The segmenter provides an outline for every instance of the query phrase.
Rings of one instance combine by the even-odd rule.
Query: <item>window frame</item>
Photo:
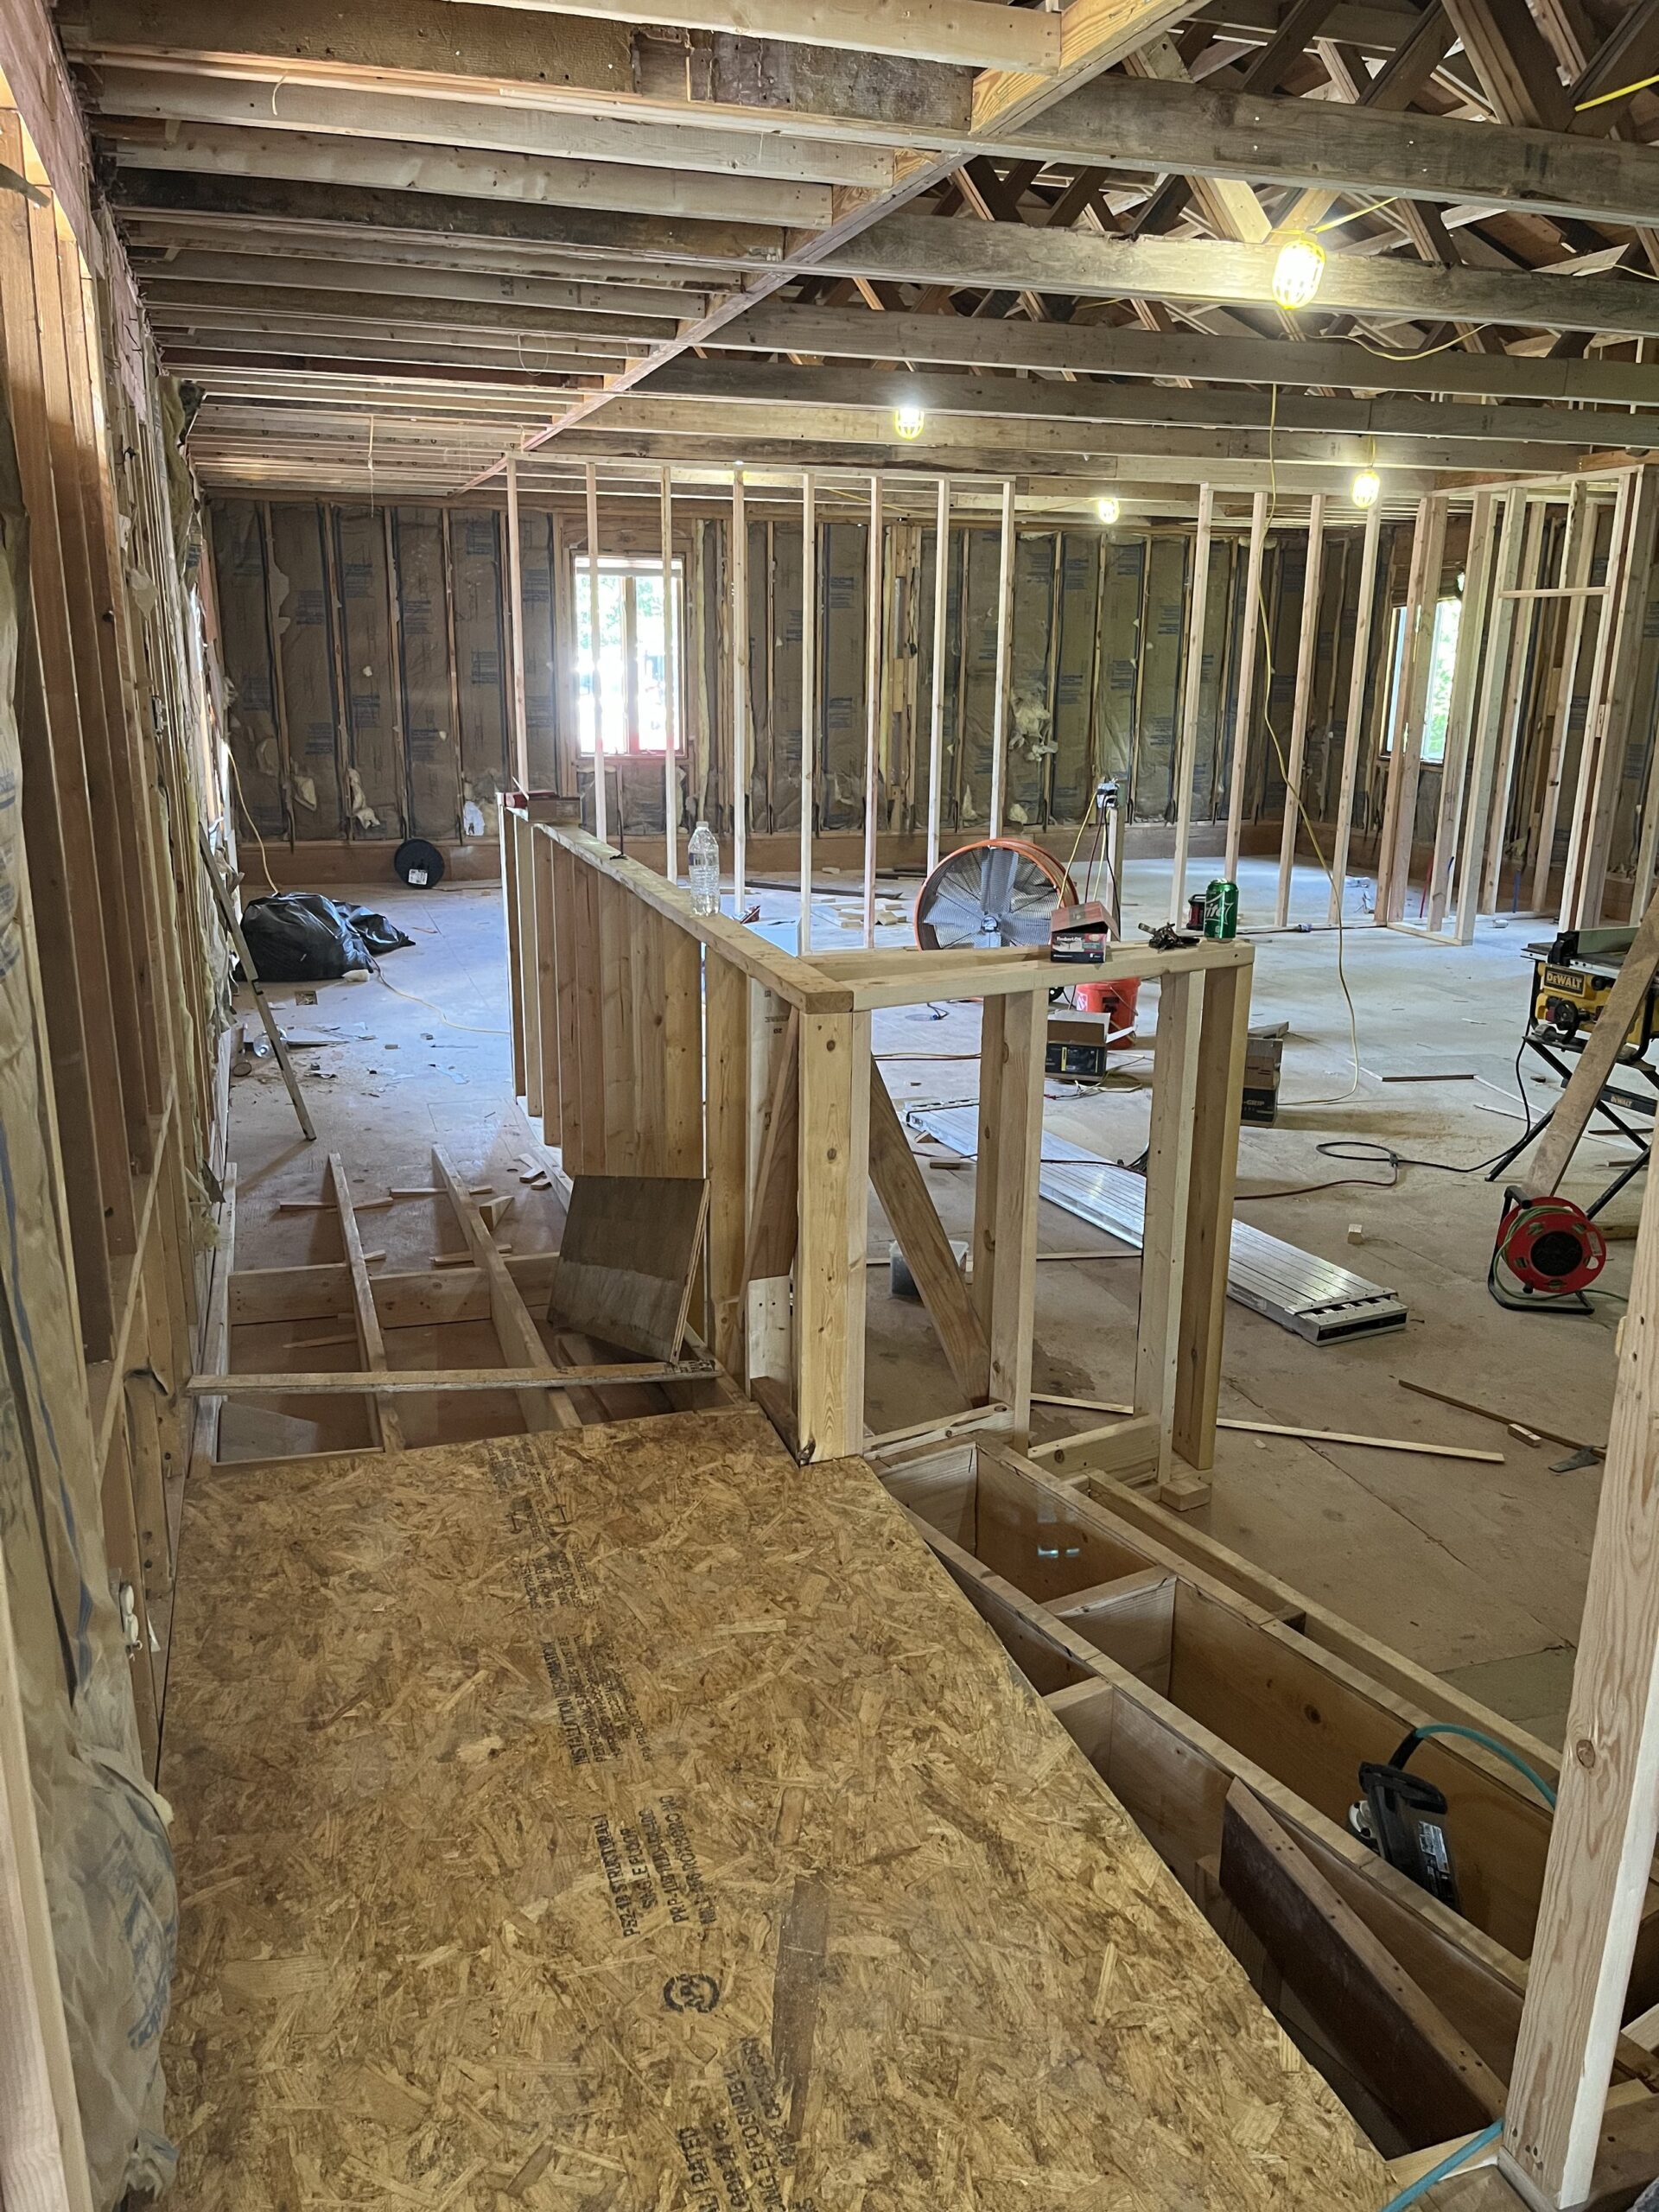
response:
[[[671,705],[665,667],[664,746],[642,742],[640,702],[643,692],[637,584],[643,578],[663,582],[662,555],[600,554],[599,566],[601,588],[607,576],[620,576],[626,585],[623,597],[623,646],[626,702],[626,743],[609,743],[609,728],[601,723],[599,701],[595,696],[594,655],[584,652],[584,635],[590,606],[588,552],[579,548],[571,550],[571,677],[575,751],[578,760],[592,761],[601,749],[596,741],[604,736],[603,756],[607,760],[636,759],[658,762],[683,753],[685,740],[684,710],[686,562],[677,551],[671,556],[669,591],[664,595],[664,656],[671,661],[675,695]]]

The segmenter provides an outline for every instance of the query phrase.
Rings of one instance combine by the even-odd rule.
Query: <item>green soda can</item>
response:
[[[1208,938],[1224,941],[1231,941],[1236,934],[1239,905],[1237,884],[1229,880],[1215,879],[1206,887],[1204,907],[1203,934]]]

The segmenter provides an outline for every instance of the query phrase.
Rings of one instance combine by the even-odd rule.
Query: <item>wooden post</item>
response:
[[[1194,760],[1202,681],[1203,641],[1206,609],[1213,502],[1213,488],[1207,483],[1200,486],[1184,658],[1182,695],[1174,772],[1176,820],[1169,917],[1172,925],[1184,920],[1185,911],[1185,880],[1191,830]]]
[[[743,1304],[747,1198],[749,989],[747,976],[710,947],[705,952],[705,1028],[704,1045],[705,1171],[711,1186],[708,1236],[709,1295],[715,1357],[731,1376],[742,1374],[745,1344]]]
[[[816,805],[816,760],[819,721],[819,687],[817,616],[817,535],[815,477],[810,470],[803,473],[802,638],[802,719],[800,740],[800,828],[798,950],[803,958],[811,951],[813,842]]]
[[[1573,908],[1563,926],[1592,928],[1600,920],[1612,823],[1623,770],[1647,599],[1659,493],[1659,473],[1644,465],[1624,480],[1625,526],[1608,559],[1608,588],[1597,653],[1598,681],[1593,686],[1584,746],[1586,760],[1593,753],[1593,773],[1589,782],[1580,776],[1580,804],[1575,821],[1577,855],[1569,854],[1569,874],[1573,880]]]
[[[1543,603],[1535,595],[1519,601],[1511,645],[1510,682],[1489,817],[1479,901],[1484,911],[1495,911],[1500,903],[1505,834],[1516,757],[1529,702],[1531,647]],[[1546,502],[1529,501],[1520,574],[1522,591],[1535,594],[1541,581],[1545,535]]]
[[[1429,501],[1429,533],[1423,556],[1421,597],[1416,606],[1414,625],[1408,626],[1402,683],[1403,715],[1400,773],[1389,863],[1386,918],[1389,925],[1404,921],[1410,880],[1434,638],[1449,506],[1445,495],[1434,495]],[[1427,885],[1422,908],[1427,912]]]
[[[516,1020],[523,1038],[524,1067],[523,1098],[527,1116],[537,1119],[542,1112],[543,1069],[540,995],[537,970],[532,854],[533,828],[526,817],[515,812],[509,817],[514,846],[514,906],[508,921],[519,943],[516,969],[519,1001]]]
[[[414,810],[412,768],[405,717],[407,683],[402,626],[402,603],[398,553],[398,534],[392,506],[382,511],[391,750],[397,766],[397,803],[404,823],[413,830]],[[289,766],[284,711],[279,696],[276,706],[284,813],[292,844],[294,827],[291,771]],[[279,634],[273,623],[270,632],[273,675],[280,669],[281,656],[276,643]],[[269,526],[265,531],[265,564],[270,566]]]
[[[674,589],[672,543],[672,483],[671,466],[664,464],[661,473],[660,499],[660,530],[662,550],[662,595],[664,629],[664,874],[670,882],[677,878],[677,840],[680,804],[679,764],[679,676],[677,627],[678,600]]]
[[[1618,1331],[1616,1389],[1554,1816],[1510,2086],[1501,2164],[1529,2202],[1549,2209],[1580,2203],[1587,2197],[1637,1936],[1652,1866],[1659,1801],[1659,1488],[1656,1488],[1654,1440],[1659,1422],[1659,1203],[1651,1176],[1644,1197],[1628,1307]]]
[[[1387,781],[1382,821],[1376,851],[1376,880],[1373,921],[1375,926],[1387,926],[1395,906],[1395,869],[1410,709],[1417,636],[1427,574],[1430,544],[1434,533],[1435,502],[1427,495],[1418,503],[1402,623],[1402,645],[1398,663],[1398,679],[1389,721]],[[1408,863],[1410,840],[1408,830],[1406,850]]]
[[[504,919],[509,970],[509,1018],[513,1096],[519,1098],[527,1093],[526,1043],[523,1016],[522,965],[524,952],[519,930],[516,816],[504,800],[498,805],[498,830],[500,842]]]
[[[262,556],[274,715],[280,764],[279,776],[284,819],[290,849],[296,842],[295,804],[290,743],[290,719],[288,707],[282,645],[283,630],[280,605],[276,596],[276,565],[273,547],[273,531],[270,502],[259,503]],[[392,509],[385,510],[390,631],[394,664],[400,664],[399,597],[397,585]],[[407,784],[407,743],[399,742]],[[393,696],[401,703],[403,687],[399,680]]]
[[[631,1045],[631,1068],[633,1092],[634,1173],[657,1177],[665,1173],[667,1076],[664,1046],[665,985],[661,936],[662,918],[641,899],[625,891],[619,904],[626,921],[627,957],[626,976]]]
[[[866,668],[867,717],[863,873],[863,931],[866,947],[874,944],[876,857],[880,818],[879,797],[884,669],[884,531],[881,478],[877,474],[871,477],[867,565]]]
[[[542,1120],[542,1144],[561,1144],[563,1116],[560,1112],[560,964],[557,961],[557,918],[553,909],[553,839],[528,822],[531,914],[536,929],[536,998],[542,1079],[535,1109]]]
[[[757,1274],[750,1262],[757,1249],[758,1211],[769,1202],[761,1186],[771,1122],[780,1100],[791,1095],[783,1077],[785,1060],[798,1052],[798,1026],[787,1002],[753,979],[747,983],[749,997],[745,1274],[745,1380],[752,1383],[758,1376],[786,1382],[791,1370],[791,1287],[787,1268]],[[798,1202],[791,1193],[791,1208],[798,1214]]]
[[[584,1033],[579,963],[585,956],[582,928],[580,879],[593,873],[550,838],[544,837],[551,864],[554,917],[560,1145],[562,1164],[569,1175],[603,1172],[602,1120],[597,1133],[586,1100],[595,1073],[583,1065],[593,1042]]]
[[[747,575],[747,537],[743,470],[739,465],[733,472],[730,570],[731,629],[732,775],[734,913],[741,918],[746,904],[748,762],[748,664],[749,634]]]
[[[1442,930],[1450,899],[1449,871],[1456,862],[1462,820],[1478,673],[1487,629],[1496,539],[1493,495],[1485,489],[1476,492],[1471,509],[1465,567],[1465,583],[1447,715],[1435,841],[1427,885],[1427,925],[1432,933]]]
[[[663,1173],[675,1177],[700,1177],[705,1173],[702,1047],[702,960],[698,940],[664,917],[655,916],[662,971],[664,1090]]]
[[[1659,768],[1650,762],[1643,798],[1640,835],[1630,912],[1633,918],[1643,912],[1652,890],[1659,850]],[[1645,628],[1651,559],[1642,557],[1639,548],[1633,587],[1639,601],[1637,630]]]
[[[635,1065],[634,995],[628,912],[637,902],[625,884],[590,869],[598,910],[597,1016],[602,1043],[602,1118],[607,1173],[642,1173],[639,1149],[641,1128],[639,1109],[639,1076]]]
[[[1560,690],[1554,715],[1542,796],[1530,898],[1532,908],[1541,912],[1547,908],[1550,871],[1559,814],[1561,780],[1570,730],[1576,672],[1581,650],[1585,617],[1590,605],[1589,585],[1599,512],[1584,486],[1574,486],[1570,492],[1560,570],[1561,581],[1573,594],[1564,601],[1564,632],[1560,668]]]
[[[950,486],[949,478],[942,476],[938,484],[936,528],[936,569],[934,589],[925,868],[930,875],[939,861],[947,648]]]
[[[1226,1295],[1230,1264],[1243,1083],[1249,1027],[1252,963],[1242,960],[1237,965],[1201,970],[1197,979],[1202,1000],[1188,1178],[1185,1198],[1185,1249],[1179,1298],[1175,1393],[1172,1412],[1173,1449],[1196,1471],[1207,1471],[1214,1462]]]
[[[1524,524],[1524,494],[1519,491],[1498,497],[1503,513],[1497,537],[1491,616],[1486,626],[1485,654],[1472,741],[1461,851],[1457,869],[1457,937],[1463,944],[1472,941],[1479,905],[1479,868],[1491,803],[1508,675],[1516,601],[1510,596],[1518,572]]]
[[[590,653],[590,689],[593,723],[594,774],[594,834],[601,842],[608,843],[603,715],[601,690],[600,546],[596,467],[591,461],[585,465]]]
[[[802,1460],[841,1457],[862,1449],[868,1179],[870,1027],[868,1014],[803,1014],[799,1027],[799,1233],[796,1263],[797,1448]]]
[[[1181,1318],[1188,1245],[1188,1198],[1192,1179],[1197,1085],[1204,1012],[1202,975],[1195,970],[1164,976],[1160,982],[1146,1175],[1145,1210],[1134,1399],[1135,1414],[1152,1416],[1158,1427],[1158,1481],[1161,1491],[1172,1489],[1172,1459],[1181,1372]]]
[[[1381,525],[1380,503],[1375,503],[1367,512],[1363,535],[1352,657],[1338,798],[1338,811],[1332,868],[1332,893],[1327,920],[1332,926],[1341,924],[1357,772],[1363,742],[1367,679],[1375,620],[1376,584]]]
[[[975,1192],[974,1298],[989,1350],[988,1395],[1011,1408],[1014,1445],[1022,1449],[1029,1431],[1036,1262],[1037,1198],[1042,1133],[1043,1072],[1046,1010],[1046,993],[1033,992],[988,996],[982,1006],[977,1159]]]
[[[999,574],[989,820],[989,834],[994,839],[1002,835],[1006,775],[1009,671],[1016,537],[1014,481],[1006,479],[1002,488],[1001,555]]]
[[[1605,571],[1605,593],[1592,657],[1564,872],[1560,927],[1582,925],[1581,891],[1604,714],[1607,660],[1619,604],[1620,584],[1635,472],[1624,471],[1618,478]]]
[[[520,791],[529,790],[522,561],[517,453],[509,453],[505,461],[507,550],[508,554],[508,628],[511,671],[512,765],[514,779]]]
[[[1286,765],[1286,789],[1274,918],[1279,928],[1287,925],[1306,753],[1306,742],[1318,640],[1324,549],[1325,494],[1315,493],[1311,496],[1304,574],[1302,605],[1288,756]]]
[[[462,816],[463,803],[460,664],[456,638],[456,607],[451,509],[440,509],[441,574],[443,602],[451,754],[454,771],[454,836],[466,836]],[[563,782],[562,762],[558,779]]]
[[[1241,634],[1224,877],[1236,883],[1242,839],[1242,820],[1257,656],[1262,631],[1261,588],[1269,497],[1264,491],[1254,494]]]

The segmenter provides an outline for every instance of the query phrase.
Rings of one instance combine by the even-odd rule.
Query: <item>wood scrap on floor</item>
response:
[[[429,1184],[417,1186],[391,1186],[387,1194],[391,1199],[447,1197],[448,1193],[440,1186]],[[493,1196],[493,1187],[488,1182],[468,1185],[469,1194],[479,1199]]]
[[[569,1368],[548,1363],[538,1368],[519,1365],[435,1369],[234,1371],[193,1376],[186,1386],[188,1395],[221,1399],[289,1395],[446,1394],[471,1391],[560,1389],[568,1384],[596,1387],[707,1379],[716,1372],[712,1360],[695,1358],[690,1360],[607,1362]]]
[[[1217,1416],[1217,1427],[1236,1432],[1329,1445],[1367,1447],[1427,1456],[1504,1465],[1503,1452],[1358,1433],[1337,1432],[1248,1419]],[[1125,1415],[1135,1410],[1128,1403],[1033,1392],[1032,1405]],[[1077,1447],[1086,1441],[1086,1433],[1034,1446],[1030,1456],[1039,1460],[1068,1447],[1075,1456]]]
[[[317,1199],[278,1199],[275,1211],[279,1214],[307,1212],[333,1213],[335,1210],[334,1200],[332,1197]],[[393,1199],[389,1196],[385,1198],[353,1198],[353,1211],[385,1210],[391,1205]]]
[[[1518,1419],[1514,1412],[1492,1408],[1400,1376],[1395,1378],[1400,1387],[1415,1395],[1427,1397],[1491,1421],[1507,1429]],[[1605,1452],[1605,1443],[1598,1443],[1577,1435],[1558,1431],[1528,1415],[1522,1424],[1533,1435],[1580,1451],[1589,1452],[1600,1458]]]

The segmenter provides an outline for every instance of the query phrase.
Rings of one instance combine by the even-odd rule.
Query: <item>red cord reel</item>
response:
[[[1589,1310],[1583,1294],[1601,1273],[1606,1262],[1607,1247],[1603,1233],[1579,1205],[1557,1195],[1535,1198],[1510,1189],[1489,1271],[1489,1286],[1498,1302],[1515,1308],[1528,1308],[1538,1297],[1552,1301],[1576,1300],[1581,1310]],[[1510,1285],[1520,1287],[1517,1297]]]

